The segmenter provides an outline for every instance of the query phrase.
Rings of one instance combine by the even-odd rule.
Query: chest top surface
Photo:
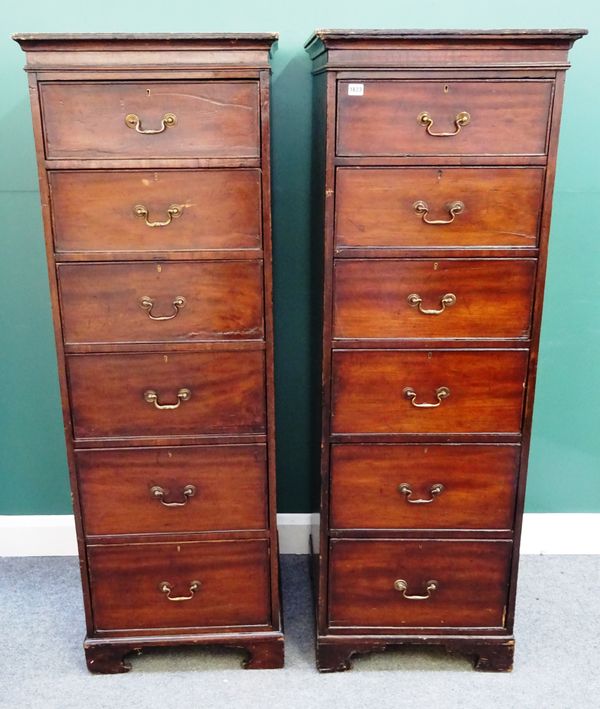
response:
[[[369,68],[442,67],[458,68],[482,67],[491,68],[520,68],[526,66],[538,66],[544,68],[568,68],[567,53],[573,42],[588,33],[586,29],[535,29],[521,30],[513,29],[491,30],[364,30],[322,29],[314,32],[304,45],[313,62],[313,71],[326,69],[333,70],[354,67]]]
[[[145,69],[170,64],[180,69],[228,68],[234,66],[238,67],[268,69],[271,47],[279,39],[276,33],[76,33],[18,33],[11,36],[27,54],[26,71],[97,70],[105,69]]]

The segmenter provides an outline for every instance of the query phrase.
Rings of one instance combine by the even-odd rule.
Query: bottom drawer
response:
[[[193,628],[211,628],[229,626],[270,625],[269,543],[263,540],[174,542],[150,544],[88,546],[88,556],[94,626],[97,631],[142,629]]]
[[[341,627],[386,627],[453,628],[461,627],[503,628],[512,549],[512,543],[507,541],[394,540],[332,540],[330,550],[329,608],[329,625]]]

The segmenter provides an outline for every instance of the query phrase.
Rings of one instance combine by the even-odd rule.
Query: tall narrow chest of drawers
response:
[[[568,49],[585,30],[454,32],[319,31],[306,43],[314,68],[317,228],[324,232],[322,399],[323,403],[320,530],[315,530],[318,594],[317,654],[320,671],[348,670],[351,655],[403,644],[437,644],[474,657],[476,669],[501,671],[512,668],[516,578],[559,123]]]
[[[277,35],[16,35],[26,54],[36,143],[66,433],[87,620],[86,657],[91,672],[125,672],[125,654],[145,647],[181,644],[217,644],[245,648],[250,668],[282,666],[283,652],[278,584],[278,550],[276,530],[271,273],[269,110],[269,50]]]

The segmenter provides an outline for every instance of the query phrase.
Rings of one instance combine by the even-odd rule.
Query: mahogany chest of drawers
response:
[[[16,35],[27,57],[65,425],[87,621],[86,656],[91,672],[126,672],[125,654],[145,647],[181,644],[219,644],[247,649],[249,668],[278,667],[284,662],[280,613],[275,498],[269,120],[269,50],[277,35],[189,35]]]
[[[403,644],[435,644],[472,656],[477,670],[510,670],[513,658],[513,625],[518,559],[558,133],[568,48],[585,30],[549,31],[319,31],[306,43],[314,68],[315,202],[317,229],[324,232],[321,489],[320,528],[313,532],[318,583],[317,660],[320,671],[348,670],[351,655]]]

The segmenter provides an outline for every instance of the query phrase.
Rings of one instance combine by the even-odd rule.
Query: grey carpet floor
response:
[[[282,561],[286,641],[286,665],[284,670],[246,671],[239,668],[241,654],[231,650],[203,648],[152,650],[132,659],[133,670],[125,675],[93,676],[87,672],[81,647],[83,631],[77,561],[73,558],[0,558],[0,706],[12,709],[211,709],[215,708],[340,709],[365,708],[456,709],[595,709],[600,707],[600,556],[527,556],[522,558],[517,610],[515,670],[510,674],[475,673],[466,659],[448,656],[440,648],[402,649],[355,659],[351,672],[322,675],[316,673],[313,650],[313,628],[307,557],[287,556]]]

